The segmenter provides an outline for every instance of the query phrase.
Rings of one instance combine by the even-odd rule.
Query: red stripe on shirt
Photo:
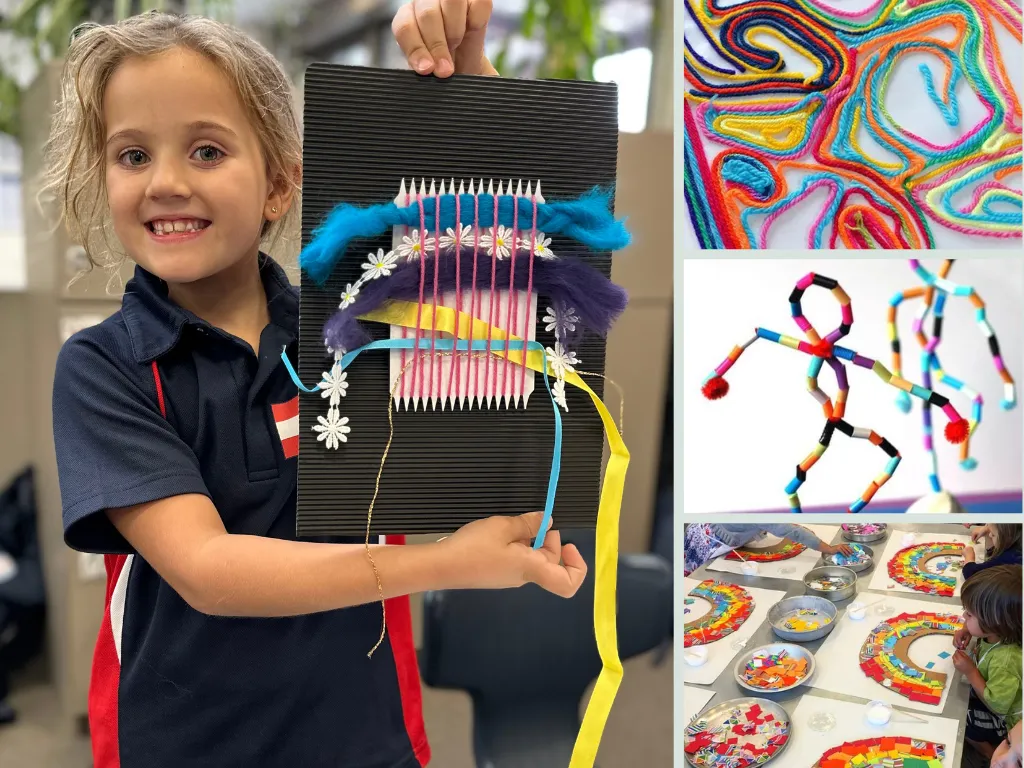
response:
[[[388,630],[396,668],[406,730],[421,768],[427,766],[432,756],[422,715],[422,693],[416,653],[413,636],[410,602],[408,595],[387,600],[386,606]],[[389,536],[384,537],[387,545],[405,545],[405,535]]]
[[[275,422],[282,422],[299,415],[299,400],[297,395],[290,400],[285,403],[271,405]]]
[[[104,615],[95,648],[88,698],[88,713],[94,768],[120,768],[118,732],[119,686],[120,664],[114,642],[110,611],[112,593],[127,559],[126,555],[104,555],[107,577]]]

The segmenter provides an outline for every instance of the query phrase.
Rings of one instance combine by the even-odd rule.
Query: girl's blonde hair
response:
[[[151,56],[179,47],[201,54],[218,66],[233,83],[260,143],[270,181],[290,185],[295,195],[288,213],[275,223],[265,222],[261,234],[264,241],[275,240],[299,215],[301,186],[298,172],[302,159],[301,140],[290,81],[279,62],[262,45],[237,28],[205,17],[148,12],[111,25],[83,24],[74,31],[64,66],[60,98],[56,106],[50,136],[44,148],[45,167],[39,199],[58,203],[59,218],[65,222],[71,238],[85,249],[91,267],[103,266],[116,271],[126,258],[112,234],[106,203],[103,101],[105,89],[114,71],[128,58]],[[98,257],[105,250],[107,258]]]

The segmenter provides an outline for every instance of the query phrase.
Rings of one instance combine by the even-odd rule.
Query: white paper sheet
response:
[[[765,620],[770,607],[785,597],[785,591],[764,589],[744,586],[754,599],[754,610],[737,631],[705,646],[708,653],[706,661],[700,666],[692,666],[683,658],[678,663],[684,664],[684,681],[700,684],[712,684],[730,664],[742,649],[733,649],[732,644],[738,640],[748,640]],[[698,598],[692,609],[697,610],[698,614],[685,616],[687,621],[695,619],[705,612],[700,606],[707,607],[705,601]],[[683,588],[687,594],[702,582],[699,579],[683,578]]]
[[[716,691],[685,685],[683,687],[683,705],[684,721],[686,722],[705,708],[710,700],[716,695]]]
[[[914,533],[913,543],[904,543],[905,531],[893,530],[882,553],[875,549],[876,563],[868,589],[883,591],[889,594],[899,593],[922,594],[892,580],[888,573],[888,565],[898,552],[907,546],[934,542],[943,543],[954,542],[972,546],[969,535],[925,533]],[[954,596],[959,596],[962,584],[962,576],[957,572],[958,579],[954,592]],[[890,590],[889,585],[893,585]]]
[[[818,565],[822,553],[810,549],[806,549],[794,557],[783,560],[770,562],[758,562],[756,575],[760,577],[799,580],[810,570]],[[729,560],[723,556],[713,561],[706,566],[708,570],[738,574],[742,574],[743,561]],[[839,530],[839,526],[819,525],[804,525],[823,541],[829,544]],[[746,546],[757,548],[768,547],[782,540],[778,537],[770,534],[761,539]]]
[[[784,752],[772,761],[773,768],[808,768],[828,750],[845,742],[877,737],[906,737],[943,744],[945,748],[942,768],[954,768],[952,761],[957,741],[958,721],[930,716],[924,724],[895,711],[889,725],[872,727],[864,718],[865,706],[808,694],[802,697],[796,707],[790,710],[791,726],[790,740]],[[834,716],[837,725],[831,730],[823,733],[812,730],[808,724],[810,717],[819,712],[828,712]]]
[[[961,685],[960,676],[952,666],[952,637],[947,635],[934,635],[921,638],[910,646],[910,653],[914,662],[923,667],[929,662],[935,662],[930,671],[946,673],[948,679],[938,706],[913,701],[885,687],[866,675],[859,665],[860,650],[873,628],[883,621],[903,613],[917,613],[922,611],[951,614],[960,612],[959,606],[902,598],[889,593],[884,598],[884,603],[892,609],[881,617],[875,612],[876,606],[869,607],[865,618],[859,621],[851,620],[844,611],[816,653],[816,666],[814,687],[836,693],[841,693],[868,700],[882,700],[892,705],[939,714],[944,709],[950,686]],[[869,604],[884,596],[871,593],[862,597]],[[937,657],[943,650],[951,655],[944,659]]]

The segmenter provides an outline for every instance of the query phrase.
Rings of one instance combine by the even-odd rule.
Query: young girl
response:
[[[688,575],[706,563],[733,550],[751,543],[768,534],[787,539],[824,554],[841,553],[848,556],[854,552],[846,543],[831,545],[821,540],[811,531],[803,526],[792,524],[686,524],[684,531],[684,575]]]
[[[974,548],[966,547],[964,551],[965,564],[962,572],[965,580],[984,569],[999,565],[1022,565],[1021,540],[1022,526],[1018,524],[1001,524],[991,523],[973,528],[971,532],[972,543],[984,538],[991,544],[986,551],[986,560],[982,563],[976,563]]]
[[[967,720],[966,739],[971,746],[986,758],[991,759],[994,750],[1021,719],[1022,705],[1022,649],[1021,644],[1022,622],[1021,611],[1022,569],[1020,565],[998,565],[978,572],[964,583],[961,594],[964,627],[954,635],[953,666],[966,677],[971,686]],[[978,640],[970,655],[965,650],[973,637]]]
[[[58,357],[53,394],[54,429],[66,541],[74,549],[108,554],[107,604],[95,655],[88,706],[96,768],[172,768],[210,766],[408,768],[429,763],[408,602],[408,594],[426,590],[517,587],[529,581],[566,598],[576,593],[587,571],[580,554],[551,531],[541,551],[531,549],[541,513],[482,519],[433,544],[373,548],[387,607],[388,633],[382,645],[368,658],[381,633],[379,587],[361,540],[296,541],[296,456],[285,448],[278,413],[296,405],[297,390],[280,360],[281,349],[297,353],[298,292],[260,245],[297,212],[301,149],[289,81],[266,50],[238,30],[201,18],[146,13],[113,26],[90,26],[76,36],[68,55],[49,153],[49,189],[59,199],[71,231],[95,258],[108,242],[137,265],[118,314],[68,340]],[[491,0],[444,0],[443,13],[421,2],[404,6],[395,17],[395,33],[411,64],[421,73],[495,74],[482,51]]]

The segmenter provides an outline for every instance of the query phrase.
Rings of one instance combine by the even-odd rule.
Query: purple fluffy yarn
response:
[[[592,266],[573,258],[548,259],[535,257],[533,263],[533,289],[541,299],[540,314],[544,309],[546,301],[557,308],[557,302],[574,309],[578,318],[576,338],[585,329],[603,336],[626,307],[628,298],[625,290],[609,280]],[[356,317],[376,309],[389,300],[419,301],[420,265],[419,260],[397,264],[390,277],[383,277],[363,283],[355,301],[348,309],[336,311],[324,325],[324,342],[333,349],[354,350],[372,339]],[[454,252],[439,256],[438,293],[456,290],[456,261]],[[459,266],[461,288],[467,305],[473,275],[473,249],[463,249]],[[480,253],[477,259],[476,290],[489,295],[492,277],[492,258]],[[515,258],[515,289],[525,291],[528,284],[530,258],[521,254]],[[495,262],[495,290],[507,290],[512,267],[511,257]],[[428,255],[425,266],[424,304],[433,301],[434,257]]]

